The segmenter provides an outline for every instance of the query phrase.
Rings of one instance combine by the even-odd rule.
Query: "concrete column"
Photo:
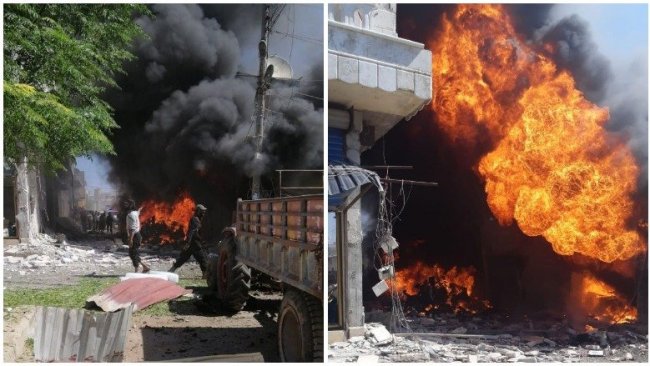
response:
[[[364,315],[362,289],[363,257],[362,252],[362,242],[363,236],[361,224],[361,200],[359,200],[347,210],[345,217],[345,249],[344,258],[346,271],[345,274],[345,309],[346,323],[349,337],[363,335],[364,331],[363,325]],[[360,193],[360,189],[358,187],[350,194],[348,199],[352,199]]]
[[[16,219],[17,225],[17,234],[21,242],[27,242],[38,233],[38,216],[37,191],[35,188],[35,174],[29,171],[26,157],[24,157],[21,162],[17,164],[16,175],[16,186],[15,190],[17,207]]]
[[[361,200],[359,200],[348,209],[345,218],[345,269],[346,291],[345,308],[346,324],[349,337],[363,335],[364,331],[363,324],[364,315],[362,291],[362,278],[363,268],[362,245],[363,236],[361,222]],[[359,136],[363,128],[363,112],[354,110],[352,114],[349,131],[346,135],[346,157],[353,165],[360,165],[361,144]],[[348,197],[348,202],[361,193],[358,187]]]

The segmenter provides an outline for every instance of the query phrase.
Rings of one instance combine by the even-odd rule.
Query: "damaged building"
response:
[[[397,28],[400,36],[424,43],[431,53],[432,102],[409,120],[395,125],[377,141],[361,142],[363,154],[358,164],[366,170],[330,166],[330,206],[336,213],[336,242],[330,240],[330,321],[330,328],[349,331],[330,344],[330,361],[423,362],[550,362],[647,360],[647,153],[635,143],[647,121],[647,105],[616,104],[606,98],[607,60],[598,54],[586,23],[574,14],[558,20],[547,16],[550,8],[519,6],[447,4],[443,5],[398,5]],[[390,164],[407,164],[410,170],[390,170],[391,180],[437,181],[437,189],[404,188],[405,193],[388,201],[399,213],[392,232],[400,247],[388,261],[375,242],[383,240],[381,196],[391,196],[370,188],[363,199],[346,198],[348,204],[362,202],[358,216],[338,207],[333,193],[367,182],[375,169],[382,184]],[[333,56],[330,50],[330,109],[340,92],[333,78]],[[337,146],[351,147],[349,139],[337,141],[330,122],[330,160]],[[344,21],[363,25],[367,17],[353,8]],[[337,28],[330,24],[330,49],[338,44],[332,34]],[[351,326],[366,323],[364,335]],[[385,293],[377,286],[388,277]],[[350,217],[359,217],[358,229],[351,223]],[[382,265],[393,262],[394,274]],[[360,63],[345,70],[362,70]],[[377,104],[390,105],[388,96]],[[364,89],[358,99],[372,94]],[[404,320],[394,328],[396,316]],[[330,113],[330,120],[336,121],[336,111]],[[628,93],[633,101],[638,90]]]
[[[431,76],[431,52],[425,49],[423,44],[399,37],[396,31],[396,4],[333,4],[328,7],[328,35],[329,39],[328,60],[329,102],[328,151],[329,211],[330,238],[328,263],[330,296],[329,313],[330,342],[360,335],[364,333],[363,276],[363,241],[361,197],[371,186],[381,190],[378,175],[361,167],[361,153],[371,147],[389,130],[403,119],[409,119],[430,102],[432,93]]]

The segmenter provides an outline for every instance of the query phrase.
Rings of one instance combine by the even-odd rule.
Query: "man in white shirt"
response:
[[[126,217],[126,227],[129,249],[129,254],[136,272],[138,272],[138,267],[142,264],[142,273],[146,273],[150,271],[149,267],[141,261],[139,254],[139,249],[142,239],[140,232],[140,223],[139,219],[140,209],[136,209],[135,202],[132,200],[128,200],[128,213]]]

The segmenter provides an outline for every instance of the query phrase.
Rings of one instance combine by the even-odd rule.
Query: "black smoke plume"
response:
[[[208,206],[206,233],[209,238],[215,238],[223,227],[231,223],[231,214],[237,198],[248,198],[252,174],[262,174],[264,188],[270,191],[275,168],[322,168],[322,136],[323,116],[322,105],[300,95],[313,95],[312,85],[290,87],[273,85],[267,104],[266,138],[262,153],[256,158],[254,140],[254,102],[256,77],[241,77],[242,53],[254,55],[256,64],[262,7],[258,5],[152,5],[153,18],[143,17],[136,20],[149,36],[134,44],[137,59],[126,66],[127,74],[118,81],[120,90],[107,95],[120,128],[111,137],[118,155],[109,158],[112,168],[110,177],[124,195],[133,197],[137,202],[153,199],[172,203],[182,191],[188,191],[194,200]],[[254,49],[242,49],[243,44]]]

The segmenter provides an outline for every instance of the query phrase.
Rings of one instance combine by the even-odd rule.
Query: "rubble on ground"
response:
[[[132,263],[128,253],[128,246],[122,244],[121,240],[108,237],[101,239],[94,238],[86,241],[70,242],[55,235],[39,234],[29,242],[6,246],[4,250],[4,270],[5,286],[10,286],[15,282],[26,285],[38,287],[55,278],[48,278],[47,274],[64,274],[74,276],[91,276],[95,274],[107,275],[114,274],[122,274],[133,271]],[[161,246],[141,246],[140,253],[142,260],[155,270],[167,270],[171,265],[178,251],[166,248],[162,250]]]
[[[529,319],[524,321],[516,322],[494,315],[484,317],[459,317],[452,314],[408,319],[412,332],[395,333],[390,336],[390,342],[377,342],[377,337],[386,340],[385,327],[377,323],[366,323],[365,337],[351,337],[348,341],[329,344],[329,362],[364,362],[378,357],[378,362],[583,362],[648,362],[648,338],[639,327],[632,325],[614,325],[592,330],[588,332],[576,331],[564,321],[553,320],[533,322]],[[387,318],[381,315],[376,318]]]

